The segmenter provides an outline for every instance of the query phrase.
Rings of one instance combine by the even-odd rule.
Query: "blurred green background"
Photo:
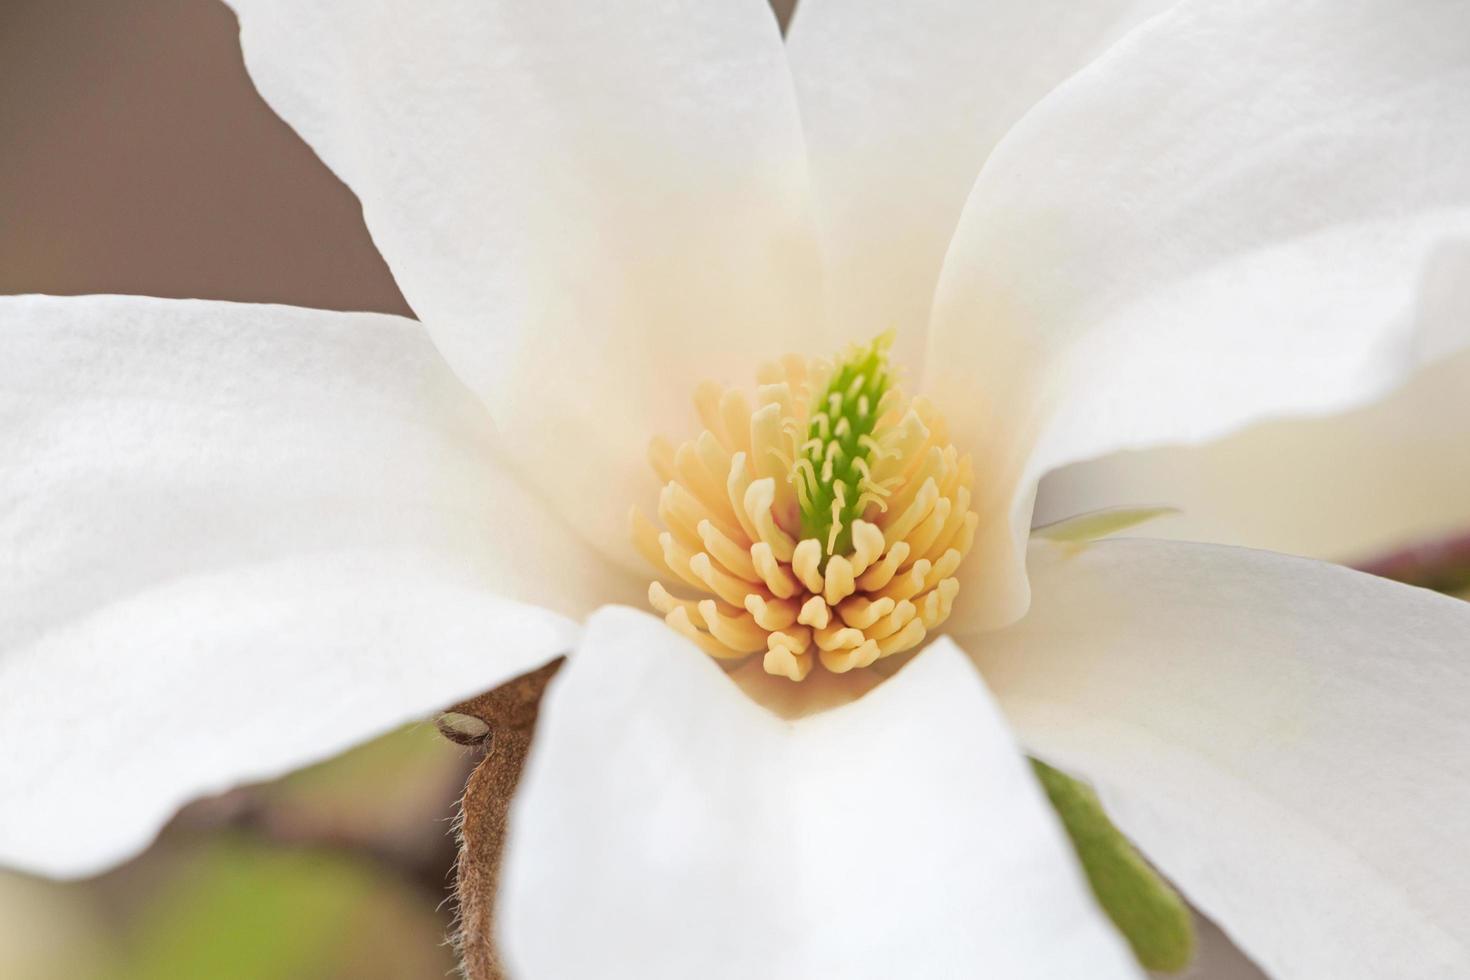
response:
[[[446,977],[455,963],[443,940],[450,925],[447,890],[452,857],[450,823],[455,788],[467,773],[464,751],[444,741],[432,726],[420,724],[271,785],[241,791],[187,808],[143,857],[96,880],[65,885],[0,872],[0,976],[12,980],[186,980],[330,980]]]

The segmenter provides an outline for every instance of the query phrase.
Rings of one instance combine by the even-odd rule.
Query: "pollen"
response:
[[[971,510],[972,464],[949,442],[943,420],[926,401],[901,394],[888,363],[889,334],[832,362],[791,356],[761,367],[754,391],[707,382],[696,389],[693,401],[703,430],[677,447],[659,438],[650,445],[650,462],[662,483],[655,523],[636,507],[632,513],[633,542],[660,577],[649,586],[649,602],[670,626],[720,661],[737,662],[759,655],[766,672],[801,682],[816,667],[842,674],[915,649],[949,616],[960,587],[955,575],[973,540],[979,517]]]

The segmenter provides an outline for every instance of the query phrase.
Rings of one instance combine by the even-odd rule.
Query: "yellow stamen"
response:
[[[675,629],[715,657],[732,661],[759,654],[765,671],[800,682],[817,665],[836,673],[867,668],[881,659],[912,650],[949,617],[959,590],[956,572],[977,530],[970,461],[948,443],[942,418],[926,402],[905,399],[890,380],[884,338],[835,364],[792,357],[762,367],[755,395],[707,382],[696,389],[694,402],[703,430],[679,446],[655,439],[648,458],[664,486],[656,507],[662,529],[635,511],[632,535],[640,553],[664,574],[649,588],[649,603]]]

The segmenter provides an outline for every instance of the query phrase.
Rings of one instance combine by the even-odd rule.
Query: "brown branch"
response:
[[[1408,584],[1452,594],[1463,593],[1470,589],[1470,531],[1460,534],[1421,541],[1353,565],[1359,570]]]
[[[503,980],[507,976],[494,940],[494,912],[510,804],[528,754],[542,696],[548,684],[563,663],[560,658],[480,696],[452,707],[440,721],[441,732],[453,741],[484,747],[485,755],[466,785],[457,826],[460,848],[456,872],[457,926],[451,939],[460,957],[460,971],[465,980]]]
[[[457,927],[451,938],[461,960],[460,969],[465,980],[505,980],[507,974],[494,940],[494,913],[510,805],[531,745],[531,728],[504,728],[498,729],[488,741],[488,751],[466,786],[459,825],[460,851],[456,871]]]

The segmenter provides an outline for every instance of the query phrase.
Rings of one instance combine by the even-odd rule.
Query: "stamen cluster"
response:
[[[694,394],[703,432],[676,448],[660,438],[651,444],[650,459],[664,485],[657,508],[663,531],[634,509],[633,538],[640,551],[670,582],[652,582],[648,600],[672,627],[718,659],[737,662],[762,651],[764,670],[799,682],[820,662],[829,672],[846,672],[913,649],[949,615],[960,586],[954,574],[972,543],[978,517],[971,509],[972,464],[949,444],[941,417],[922,399],[906,400],[892,383],[886,359],[886,337],[852,351],[838,365],[792,356],[761,368],[753,403],[744,390],[705,383]]]

